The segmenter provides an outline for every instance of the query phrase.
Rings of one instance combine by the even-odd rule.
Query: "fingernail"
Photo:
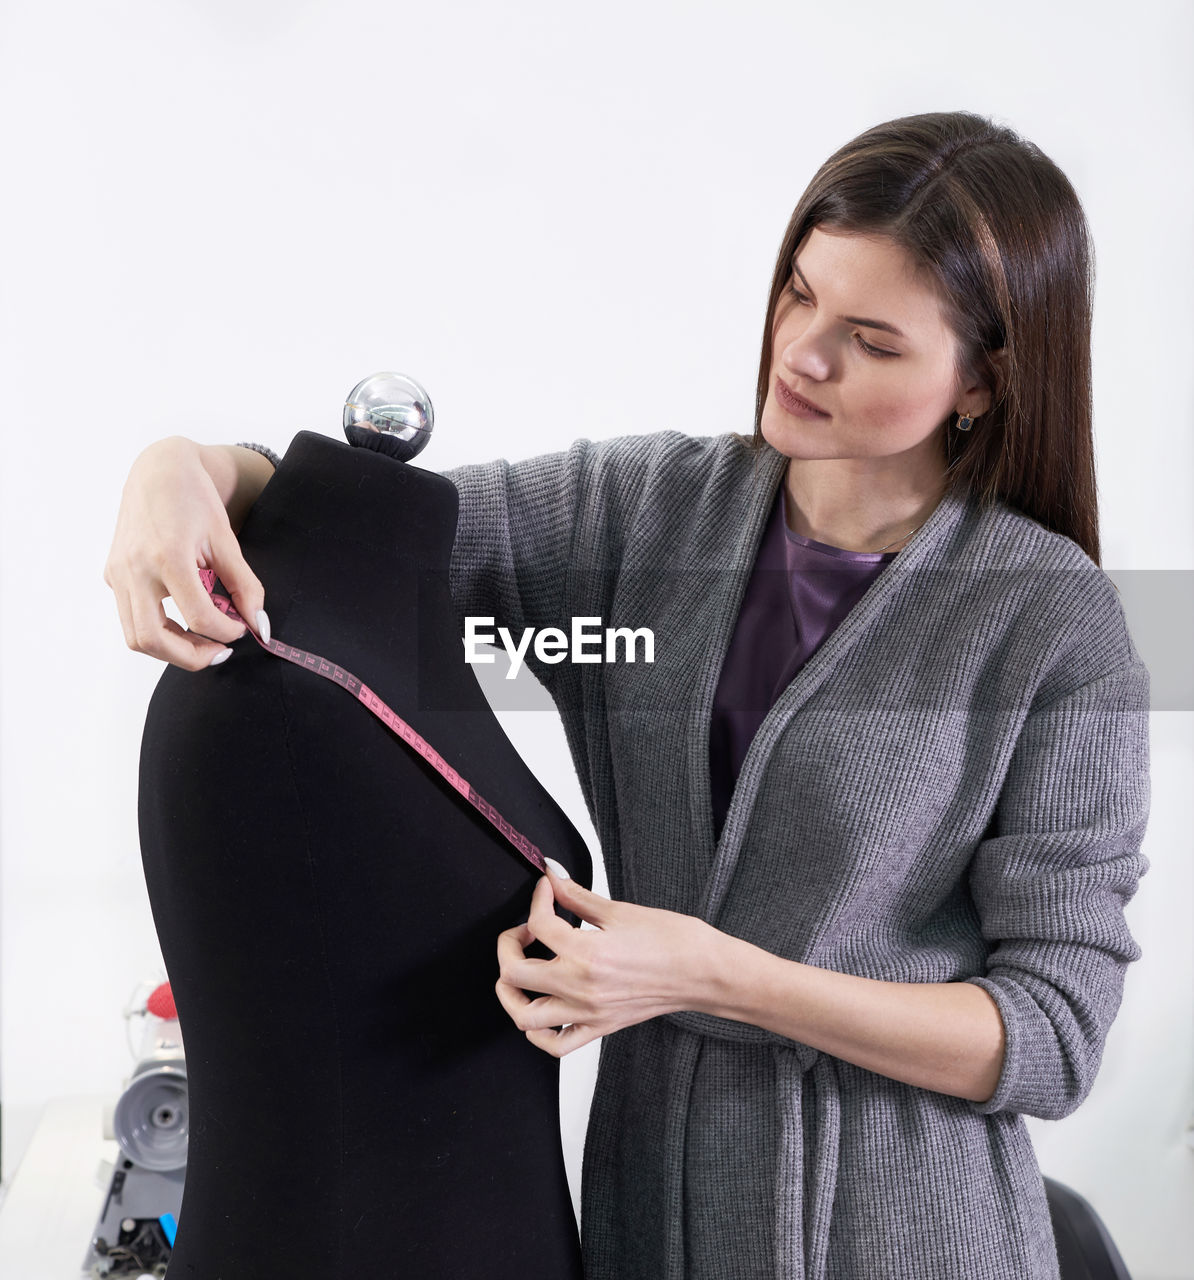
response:
[[[256,612],[256,618],[261,639],[268,644],[271,638],[270,623],[267,615],[264,609],[261,609]]]
[[[216,652],[207,665],[210,667],[218,665],[222,663],[232,656],[232,648],[226,648]]]
[[[570,874],[564,866],[557,861],[545,857],[544,861],[556,876],[562,879],[571,879]]]

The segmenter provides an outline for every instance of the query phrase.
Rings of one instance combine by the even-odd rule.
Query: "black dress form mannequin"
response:
[[[149,704],[140,762],[139,825],[149,899],[181,1022],[186,1054],[191,1128],[184,1198],[169,1280],[416,1278],[420,1280],[580,1280],[579,1247],[559,1142],[557,1060],[530,1045],[496,1001],[496,935],[527,917],[537,873],[504,837],[344,688],[264,651],[247,633],[227,663],[194,674],[167,666]],[[449,480],[382,455],[303,431],[296,438],[240,531],[245,556],[264,584],[274,635],[338,663],[373,688],[520,830],[583,884],[591,883],[591,860],[577,831],[513,750],[465,662],[447,577],[458,499]]]

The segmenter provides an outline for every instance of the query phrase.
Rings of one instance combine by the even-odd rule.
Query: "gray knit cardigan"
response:
[[[786,459],[768,446],[756,455],[738,435],[695,438],[672,431],[589,443],[514,464],[502,460],[447,471],[461,494],[451,585],[460,614],[491,615],[515,634],[585,616],[655,631],[655,663],[546,664],[526,659],[558,707],[615,898],[696,915],[781,957],[893,983],[972,981],[992,994],[1006,1027],[1006,1054],[996,1093],[982,1105],[895,1082],[750,1025],[685,1011],[626,1029],[604,1039],[584,1156],[582,1231],[587,1280],[1045,1280],[1059,1275],[1042,1180],[1021,1115],[1062,1118],[1087,1096],[1121,997],[1125,966],[1139,955],[1122,913],[1147,865],[1139,851],[1149,811],[1148,680],[1112,584],[1077,545],[1004,504],[984,513],[973,500],[948,494],[782,693],[751,743],[719,841],[713,839],[709,768],[709,717],[718,674]]]

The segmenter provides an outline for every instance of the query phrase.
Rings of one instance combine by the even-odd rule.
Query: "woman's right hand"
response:
[[[129,648],[195,672],[231,650],[225,646],[245,635],[247,627],[230,619],[213,604],[199,577],[199,568],[213,568],[242,617],[262,626],[257,612],[264,607],[264,587],[245,561],[225,505],[234,505],[242,516],[273,472],[268,460],[256,453],[233,446],[203,446],[176,435],[150,445],[135,460],[124,487],[112,544],[104,570],[104,580],[115,594],[121,625]],[[166,616],[161,600],[171,596],[189,631]]]

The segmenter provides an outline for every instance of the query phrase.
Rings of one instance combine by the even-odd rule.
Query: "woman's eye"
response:
[[[873,346],[865,341],[860,334],[854,333],[852,337],[858,348],[865,356],[876,358],[893,358],[898,357],[900,353]],[[795,275],[789,281],[787,288],[789,294],[795,303],[802,306],[813,305],[811,298],[797,286]]]
[[[862,352],[868,356],[882,358],[897,357],[899,353],[872,346],[865,341],[858,333],[853,335],[856,343]]]

